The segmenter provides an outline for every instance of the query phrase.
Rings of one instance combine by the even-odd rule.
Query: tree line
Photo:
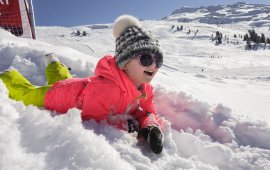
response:
[[[262,32],[261,36],[258,35],[254,29],[252,30],[248,30],[248,33],[245,34],[244,37],[243,41],[246,41],[246,48],[249,49],[254,49],[255,47],[255,45],[251,45],[251,42],[253,42],[257,45],[261,43],[264,43],[266,46],[266,44],[270,44],[270,38],[266,38],[264,34]]]

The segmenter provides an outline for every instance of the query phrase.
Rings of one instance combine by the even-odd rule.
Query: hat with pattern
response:
[[[113,29],[113,34],[116,39],[116,47],[115,52],[116,62],[119,68],[123,68],[127,62],[137,55],[138,54],[152,54],[159,55],[163,58],[163,53],[157,40],[153,37],[149,31],[145,31],[141,25],[138,19],[132,16],[128,15],[122,15],[116,19]]]

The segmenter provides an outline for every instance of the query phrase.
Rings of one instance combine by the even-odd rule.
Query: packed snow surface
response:
[[[143,26],[157,36],[164,51],[164,65],[159,71],[153,81],[156,108],[162,124],[162,131],[164,135],[164,149],[161,155],[154,154],[144,141],[137,140],[137,133],[130,134],[110,126],[104,122],[98,123],[94,121],[81,122],[79,109],[70,109],[67,114],[58,115],[54,112],[32,106],[25,106],[20,102],[9,99],[7,90],[4,84],[0,80],[0,169],[6,170],[11,169],[117,169],[199,169],[203,170],[220,169],[225,170],[232,169],[267,170],[270,166],[270,56],[269,44],[260,46],[257,50],[245,50],[245,43],[238,35],[245,35],[249,29],[256,29],[257,32],[269,35],[269,26],[266,22],[258,27],[251,27],[251,21],[255,24],[259,21],[241,20],[237,23],[219,24],[200,22],[178,22],[181,18],[175,19],[179,13],[175,12],[169,19],[158,21],[142,21]],[[67,28],[61,27],[37,27],[37,40],[32,40],[16,37],[5,31],[0,30],[0,72],[11,66],[18,70],[31,82],[36,85],[46,85],[44,53],[54,52],[66,66],[71,68],[71,72],[74,77],[84,77],[93,75],[97,61],[106,54],[114,54],[115,41],[112,34],[112,23],[102,25],[90,25]],[[218,31],[230,38],[229,42],[225,41],[218,46],[209,38]],[[218,6],[214,9],[227,16],[232,14],[227,6]],[[189,20],[204,16],[205,11],[193,13]],[[78,30],[87,32],[87,36],[75,36]],[[238,8],[237,15],[245,16],[243,8]],[[183,30],[175,31],[177,26],[183,25]],[[250,15],[251,8],[245,13]],[[192,14],[186,11],[187,16]]]

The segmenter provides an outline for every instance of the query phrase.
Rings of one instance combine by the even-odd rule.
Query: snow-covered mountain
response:
[[[196,21],[201,23],[214,24],[228,24],[246,21],[250,26],[260,27],[263,26],[270,26],[270,6],[265,5],[253,4],[248,4],[240,2],[232,5],[222,5],[210,6],[206,7],[194,8],[182,7],[173,11],[171,16],[165,17],[164,20],[184,22]]]
[[[245,35],[250,28],[269,37],[269,27],[267,23],[259,25],[263,20],[254,20],[234,22],[220,25],[210,24],[209,16],[203,14],[192,9],[185,8],[186,12],[174,11],[174,14],[161,21],[142,21],[142,25],[153,32],[159,39],[161,46],[165,53],[164,63],[152,83],[155,90],[155,104],[163,125],[162,130],[164,134],[164,150],[161,155],[154,155],[144,142],[136,140],[137,133],[129,134],[102,123],[98,124],[94,121],[80,122],[80,110],[74,109],[69,110],[67,114],[57,116],[52,112],[32,106],[25,106],[20,102],[14,101],[8,98],[8,94],[4,85],[0,80],[0,169],[126,169],[199,169],[203,170],[216,169],[225,170],[229,169],[240,170],[244,169],[265,170],[270,167],[270,104],[270,45],[259,44],[257,50],[245,50],[246,44],[239,35]],[[87,25],[67,28],[63,27],[37,27],[37,40],[31,40],[16,37],[5,31],[0,30],[0,72],[11,66],[18,70],[34,84],[41,85],[46,83],[44,72],[45,68],[44,53],[54,52],[64,64],[71,68],[71,72],[74,77],[83,77],[92,75],[98,60],[106,54],[114,54],[115,42],[112,33],[112,23],[96,25]],[[201,10],[212,9],[210,13],[218,13],[222,11],[227,16],[240,13],[233,11],[234,7],[254,6],[246,11],[242,9],[243,17],[248,17],[249,11],[256,11],[261,5],[247,5],[242,3],[229,6],[221,6],[201,8]],[[222,32],[228,39],[219,45],[210,40],[212,34],[216,34],[216,30]],[[76,31],[87,32],[86,36],[75,35]],[[183,30],[177,32],[176,27],[183,25]],[[187,20],[180,22],[184,15]],[[209,22],[197,22],[200,20]]]

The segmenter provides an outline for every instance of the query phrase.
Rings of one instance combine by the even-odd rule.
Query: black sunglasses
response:
[[[163,65],[163,57],[159,55],[153,54],[152,55],[148,54],[140,54],[136,57],[139,59],[141,65],[145,67],[147,67],[151,66],[154,62],[156,63],[156,67],[159,68]]]

